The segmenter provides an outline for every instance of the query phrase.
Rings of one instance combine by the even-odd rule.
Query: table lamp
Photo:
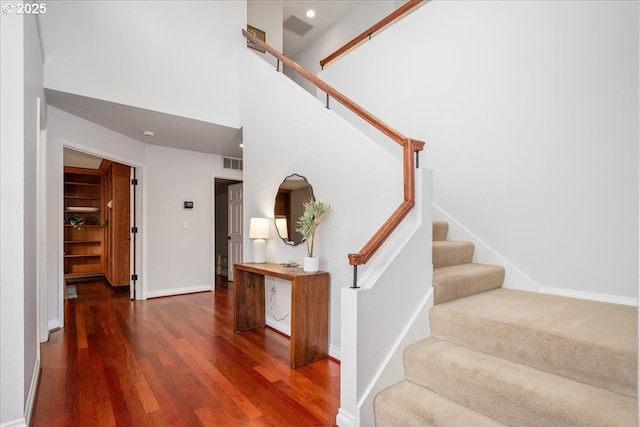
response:
[[[249,238],[254,239],[253,244],[253,255],[254,263],[266,263],[266,243],[264,239],[269,239],[269,220],[266,218],[251,218],[250,223]]]

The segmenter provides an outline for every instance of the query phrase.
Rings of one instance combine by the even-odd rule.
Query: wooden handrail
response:
[[[425,142],[409,138],[392,128],[307,70],[292,60],[243,29],[242,33],[249,40],[274,56],[330,96],[403,147],[403,173],[404,201],[358,253],[348,255],[350,264],[355,266],[365,264],[390,235],[415,205],[415,172],[414,168],[415,158],[415,153],[423,150]]]
[[[430,0],[408,0],[406,3],[385,17],[377,23],[373,25],[360,34],[340,48],[325,58],[319,61],[322,68],[326,65],[358,45],[369,38],[374,34],[416,8],[423,3]]]

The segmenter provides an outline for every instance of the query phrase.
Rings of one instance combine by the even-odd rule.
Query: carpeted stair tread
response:
[[[432,336],[479,351],[632,397],[637,397],[637,351],[638,345],[637,308],[633,307],[501,288],[435,306],[429,311]]]
[[[439,304],[483,292],[499,288],[502,286],[505,275],[505,270],[502,266],[476,263],[462,264],[435,268],[433,274],[434,300],[434,304]]]
[[[471,410],[409,381],[403,381],[379,393],[375,399],[375,409],[376,427],[427,426],[467,426],[486,427],[494,426],[498,427],[504,425],[493,419]]]
[[[450,241],[435,241],[432,243],[433,259],[433,267],[435,268],[460,264],[471,263],[472,261],[474,250],[474,245],[472,242],[462,241]]]
[[[434,221],[432,226],[433,230],[432,239],[434,241],[443,241],[447,239],[448,229],[448,223],[444,221]]]
[[[564,426],[637,426],[637,403],[636,399],[496,357],[434,338],[430,338],[407,347],[404,353],[406,375],[407,379],[459,404],[509,425]]]

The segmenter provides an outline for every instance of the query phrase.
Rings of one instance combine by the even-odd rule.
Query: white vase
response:
[[[310,273],[319,271],[319,258],[317,257],[309,257],[305,256],[304,258],[303,256],[303,270]]]

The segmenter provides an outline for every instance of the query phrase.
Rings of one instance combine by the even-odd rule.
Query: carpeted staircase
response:
[[[637,376],[638,350],[637,308],[501,288],[505,270],[499,266],[472,263],[473,243],[446,241],[448,225],[444,222],[434,222],[433,239],[434,289],[434,305],[430,313],[432,338],[411,345],[405,349],[404,358],[406,379],[378,394],[375,400],[375,416],[377,427],[423,426],[637,426]]]

